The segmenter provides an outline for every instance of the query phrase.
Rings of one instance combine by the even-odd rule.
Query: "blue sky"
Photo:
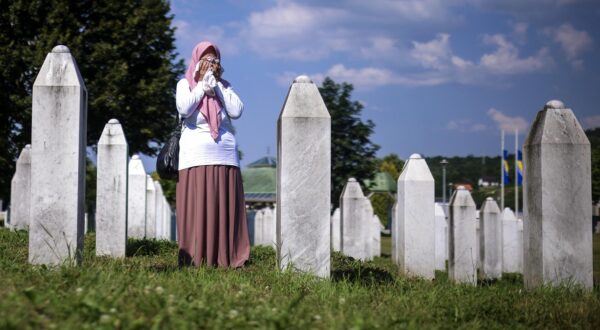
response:
[[[338,82],[347,81],[356,86],[352,98],[364,104],[362,119],[372,119],[376,126],[372,141],[381,146],[378,156],[395,153],[403,159],[416,152],[426,155],[498,155],[500,147],[500,128],[508,129],[506,145],[514,146],[514,129],[519,129],[521,143],[536,114],[548,100],[559,99],[572,109],[584,128],[600,126],[600,2],[580,0],[484,0],[275,1],[259,0],[199,1],[178,0],[170,2],[176,30],[176,49],[187,65],[193,47],[201,40],[211,40],[221,48],[225,79],[229,80],[245,104],[244,115],[235,123],[239,145],[244,154],[243,166],[265,155],[269,148],[271,156],[276,154],[276,121],[293,77],[307,73],[318,85],[326,75]]]

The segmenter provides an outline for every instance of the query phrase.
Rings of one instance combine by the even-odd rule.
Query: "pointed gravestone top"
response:
[[[109,120],[108,123],[111,124],[119,124],[120,122],[119,123],[118,119],[113,118]]]
[[[346,199],[349,198],[361,198],[365,197],[359,183],[354,178],[350,178],[344,188],[342,192],[342,198]]]
[[[146,172],[143,163],[137,154],[133,155],[129,163],[129,175],[146,175]]]
[[[545,105],[545,109],[566,109],[565,105],[562,101],[558,100],[549,100]]]
[[[459,185],[453,194],[452,197],[450,201],[450,206],[474,207],[476,207],[476,206],[472,197],[468,190],[463,186],[461,185],[460,187]]]
[[[524,149],[531,145],[550,144],[589,144],[589,141],[583,130],[571,109],[565,107],[564,103],[556,100],[548,101],[543,110],[539,111],[535,120],[532,125],[524,144]]]
[[[483,205],[481,210],[479,211],[482,213],[491,213],[500,214],[500,211],[498,206],[494,199],[492,197],[488,197]]]
[[[152,190],[154,191],[155,189],[154,182],[151,176],[149,175],[145,176],[147,177],[147,190]]]
[[[308,76],[304,75],[299,75],[301,76],[296,77],[293,82],[296,83],[312,83],[312,81]]]
[[[398,182],[411,181],[434,181],[433,177],[425,160],[420,154],[415,153],[411,155],[409,159],[406,163],[399,178],[398,177]]]
[[[503,220],[509,221],[515,221],[517,220],[515,215],[513,211],[509,208],[507,207],[503,210],[502,215]]]
[[[287,97],[280,115],[280,119],[292,117],[297,118],[330,118],[329,113],[317,87],[308,76],[299,76],[294,81],[290,87]]]
[[[435,216],[438,217],[445,217],[445,213],[443,208],[439,203],[435,203]]]
[[[46,87],[50,86],[54,87],[63,86],[73,86],[82,87],[85,91],[85,85],[75,60],[67,47],[63,45],[60,45],[53,48],[52,52],[47,55],[34,83],[34,88],[39,87]]]
[[[27,144],[22,150],[17,160],[17,164],[30,164],[31,162],[31,145],[29,144]]]
[[[106,124],[104,128],[101,136],[98,142],[99,145],[111,144],[112,145],[125,145],[127,144],[123,130],[121,124],[112,122],[112,120]]]
[[[52,49],[52,53],[70,53],[70,49],[67,46],[63,45],[57,45]]]

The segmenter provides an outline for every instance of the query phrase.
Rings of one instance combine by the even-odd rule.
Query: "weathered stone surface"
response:
[[[397,218],[397,201],[395,201],[392,207],[391,214],[391,224],[390,228],[391,240],[391,256],[392,262],[396,263],[397,264],[399,263],[398,254],[397,255],[398,245]]]
[[[382,225],[378,216],[374,214],[371,218],[372,224],[372,245],[373,257],[380,257],[381,255],[381,231],[383,226]]]
[[[444,271],[446,270],[447,250],[447,226],[446,215],[443,208],[439,203],[435,203],[434,213],[435,219],[435,269]]]
[[[112,118],[105,126],[98,143],[96,198],[96,254],[100,256],[105,255],[115,257],[124,257],[127,238],[127,208],[128,168],[127,164],[128,154],[128,147],[122,127],[118,120]]]
[[[480,225],[480,243],[481,273],[484,278],[494,279],[502,277],[502,252],[503,248],[502,241],[502,215],[496,202],[493,198],[488,197],[481,208]]]
[[[477,248],[476,243],[476,207],[469,191],[463,186],[459,186],[454,192],[450,200],[449,209],[449,259],[448,266],[449,270],[448,275],[451,280],[462,283],[476,284],[476,268],[477,262],[475,252]]]
[[[365,229],[363,233],[363,238],[365,242],[367,251],[367,260],[372,260],[374,256],[374,228],[372,219],[374,212],[372,205],[368,197],[364,197],[363,200],[363,217],[361,221],[364,223]]]
[[[476,231],[475,242],[476,249],[475,250],[476,266],[478,270],[480,270],[482,265],[481,266],[480,245],[480,210],[476,210],[475,227]]]
[[[154,181],[155,191],[155,201],[156,209],[155,207],[156,223],[156,239],[160,240],[164,239],[165,235],[164,222],[164,197],[162,187],[158,181]]]
[[[145,230],[146,228],[146,205],[147,183],[147,175],[143,163],[138,155],[133,155],[129,162],[128,173],[128,196],[127,207],[128,211],[127,215],[128,229],[128,237],[140,239],[146,236]]]
[[[66,46],[57,46],[47,56],[34,82],[32,99],[31,184],[32,189],[31,200],[31,219],[29,231],[29,262],[35,264],[59,265],[65,262],[80,261],[83,246],[85,187],[85,161],[87,110],[87,91],[74,59]]]
[[[167,240],[171,240],[171,210],[170,205],[167,200],[165,196],[163,194],[163,232],[163,239]]]
[[[396,253],[398,257],[400,269],[407,274],[433,280],[435,276],[435,223],[434,180],[425,160],[418,154],[413,154],[406,163],[397,183],[398,198],[397,215],[398,222],[397,227],[398,244]]]
[[[16,170],[11,182],[11,211],[10,224],[11,228],[22,230],[28,230],[30,222],[31,192],[31,145],[27,144],[22,150],[16,163]]]
[[[335,251],[341,251],[341,212],[339,208],[336,208],[332,216],[331,217],[331,238],[332,250]]]
[[[291,86],[279,117],[278,124],[277,209],[277,253],[281,269],[285,269],[291,266],[297,270],[312,273],[320,277],[330,277],[330,203],[331,151],[331,119],[316,85],[307,76],[298,76]]]
[[[342,192],[340,204],[341,214],[342,239],[341,250],[343,254],[360,260],[366,260],[370,257],[367,243],[365,239],[365,233],[367,230],[367,226],[364,220],[364,200],[365,198],[359,183],[354,178],[350,178],[346,184]]]
[[[263,217],[263,225],[262,229],[263,231],[262,236],[263,240],[263,244],[275,247],[276,239],[276,226],[275,209],[268,207],[267,206],[264,210]]]
[[[506,207],[502,214],[502,225],[503,231],[502,235],[503,247],[503,261],[502,265],[504,273],[514,273],[521,272],[523,250],[519,250],[518,229],[518,223],[513,211],[510,208]]]
[[[150,175],[146,175],[146,210],[145,233],[145,238],[156,238],[156,191],[155,187],[154,182]]]
[[[566,108],[560,101],[550,101],[537,115],[524,144],[524,197],[525,201],[524,242],[524,278],[527,289],[545,284],[556,285],[571,283],[591,288],[593,284],[592,255],[592,233],[590,229],[591,210],[589,204],[591,197],[591,153],[589,141],[571,109]]]

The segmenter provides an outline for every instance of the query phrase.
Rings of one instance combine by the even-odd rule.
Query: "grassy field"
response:
[[[275,270],[275,254],[270,248],[253,248],[248,267],[239,270],[176,268],[177,247],[174,243],[143,240],[129,242],[127,256],[124,260],[94,257],[94,235],[86,236],[84,258],[80,266],[51,269],[27,264],[27,233],[0,229],[0,329],[47,328],[73,329],[100,328],[153,329],[168,328],[261,328],[283,329],[308,328],[325,329],[396,328],[579,328],[600,329],[600,286],[590,292],[576,288],[544,288],[528,291],[524,289],[519,275],[511,275],[500,281],[481,283],[476,287],[449,283],[444,272],[434,281],[404,278],[386,256],[364,264],[334,253],[332,261],[332,279],[322,280],[306,275]],[[600,243],[596,234],[594,260],[597,268],[600,252]],[[382,245],[384,255],[389,254],[389,238],[384,238]]]

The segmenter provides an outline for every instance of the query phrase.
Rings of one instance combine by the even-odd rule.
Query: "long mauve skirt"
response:
[[[239,167],[222,165],[207,165],[194,167],[180,170],[176,190],[176,207],[179,254],[178,262],[180,266],[191,265],[199,266],[203,264],[210,266],[233,267],[242,267],[249,257],[250,248],[243,188],[241,173]]]

